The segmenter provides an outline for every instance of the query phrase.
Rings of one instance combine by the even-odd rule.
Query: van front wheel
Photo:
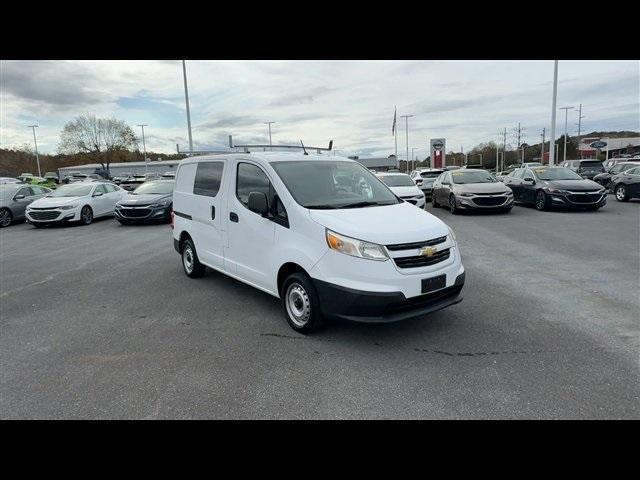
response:
[[[191,239],[186,239],[182,248],[182,261],[184,270],[186,275],[191,278],[197,278],[202,277],[205,273],[205,266],[200,263],[198,259],[195,247]]]
[[[323,326],[323,319],[320,310],[320,305],[319,298],[312,280],[307,274],[301,272],[297,272],[288,276],[282,285],[281,296],[285,317],[291,328],[300,333],[306,334],[317,330]]]

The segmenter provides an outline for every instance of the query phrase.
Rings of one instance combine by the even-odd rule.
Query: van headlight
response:
[[[384,248],[380,245],[359,240],[338,234],[327,229],[326,232],[326,238],[329,248],[351,256],[363,258],[380,261],[385,261],[389,258]]]

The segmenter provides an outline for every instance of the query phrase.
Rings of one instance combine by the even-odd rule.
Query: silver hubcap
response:
[[[185,270],[189,273],[192,273],[194,265],[194,262],[193,253],[190,246],[186,246],[183,252],[183,261]]]
[[[0,211],[0,223],[3,227],[9,225],[11,220],[11,216],[7,210],[2,210],[4,211]]]
[[[87,208],[86,208],[82,210],[82,218],[84,222],[85,223],[89,223],[91,220],[91,213],[89,209]]]
[[[624,187],[619,187],[616,191],[616,195],[617,199],[622,200],[623,200],[625,196],[625,192]]]
[[[297,283],[293,283],[288,287],[285,298],[285,302],[288,315],[294,324],[300,327],[304,326],[309,320],[311,312],[311,307],[309,298],[307,293],[301,285]]]

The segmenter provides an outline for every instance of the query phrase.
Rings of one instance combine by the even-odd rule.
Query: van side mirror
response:
[[[267,197],[264,192],[250,192],[248,199],[248,209],[265,217],[268,213],[268,206]]]
[[[25,195],[23,194],[19,194],[14,197],[14,200],[20,200],[25,198]]]
[[[93,195],[93,197],[98,197],[103,195],[103,192],[95,192]]]

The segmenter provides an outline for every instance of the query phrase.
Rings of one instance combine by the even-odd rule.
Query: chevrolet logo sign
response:
[[[434,247],[428,246],[430,247],[424,247],[420,250],[419,255],[419,256],[423,256],[430,257],[436,254],[438,250],[436,249],[438,248]]]

